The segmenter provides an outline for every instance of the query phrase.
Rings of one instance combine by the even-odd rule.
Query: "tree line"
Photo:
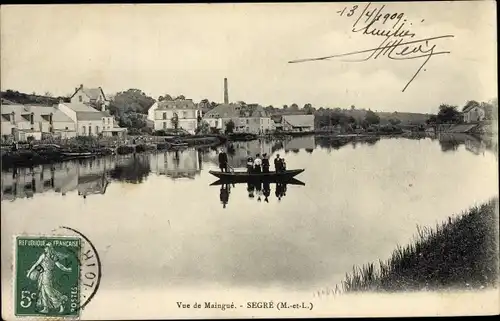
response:
[[[483,109],[485,113],[485,120],[491,120],[498,119],[498,100],[499,99],[495,98],[487,102],[480,102],[473,100],[468,101],[460,110],[458,106],[454,105],[445,104],[441,104],[438,109],[438,113],[435,115],[431,115],[427,121],[427,124],[431,125],[442,124],[458,124],[463,122],[463,112],[470,108],[479,107]]]

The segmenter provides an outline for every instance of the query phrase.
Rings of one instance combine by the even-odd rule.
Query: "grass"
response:
[[[379,261],[378,265],[371,263],[358,267],[353,267],[352,273],[347,273],[341,287],[337,286],[333,293],[420,291],[425,290],[466,289],[479,289],[497,286],[499,257],[498,250],[498,197],[484,204],[472,208],[465,213],[437,225],[435,229],[417,227],[417,234],[412,244],[405,246],[398,246],[390,258],[386,261]]]

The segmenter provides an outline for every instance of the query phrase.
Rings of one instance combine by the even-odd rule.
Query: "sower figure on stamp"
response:
[[[42,308],[41,313],[48,313],[50,309],[59,309],[60,314],[64,312],[64,304],[69,298],[54,288],[54,270],[56,266],[64,272],[71,272],[71,267],[66,267],[58,261],[68,256],[66,255],[55,251],[50,243],[45,246],[44,252],[27,272],[27,277],[32,280],[37,281],[38,289],[38,293],[37,306]]]

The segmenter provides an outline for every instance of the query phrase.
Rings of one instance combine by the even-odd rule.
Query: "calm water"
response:
[[[497,157],[481,142],[466,136],[443,136],[438,139],[382,139],[364,143],[338,143],[311,136],[284,141],[235,143],[228,149],[232,167],[244,167],[246,157],[258,153],[279,154],[286,159],[288,168],[306,168],[297,178],[305,185],[263,186],[251,192],[246,184],[237,184],[228,188],[209,185],[217,180],[207,172],[217,168],[217,152],[211,149],[203,150],[188,149],[183,151],[120,157],[113,157],[43,166],[2,173],[2,259],[3,278],[11,277],[12,236],[21,233],[41,234],[62,225],[73,227],[87,235],[100,252],[104,271],[100,291],[118,296],[130,296],[129,290],[136,289],[134,296],[142,296],[136,288],[160,290],[200,287],[222,287],[229,289],[275,288],[306,292],[328,287],[340,282],[352,266],[388,258],[396,245],[410,243],[418,225],[431,226],[497,194]]]

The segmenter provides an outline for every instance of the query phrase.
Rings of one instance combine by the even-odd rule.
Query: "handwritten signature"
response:
[[[442,55],[452,53],[449,51],[437,50],[434,41],[454,37],[454,35],[443,35],[439,36],[415,39],[416,34],[410,31],[405,25],[409,20],[404,18],[404,13],[383,13],[385,5],[369,10],[372,4],[368,3],[357,17],[357,20],[352,24],[352,33],[362,33],[362,35],[375,36],[383,37],[382,43],[375,48],[368,49],[333,55],[321,57],[293,60],[287,63],[299,63],[313,61],[329,60],[329,59],[363,54],[368,55],[364,58],[356,60],[347,60],[350,62],[362,62],[377,58],[384,56],[392,60],[400,60],[423,59],[424,61],[404,87],[402,91],[404,92],[417,76],[433,56]],[[355,5],[348,10],[346,6],[343,10],[336,12],[341,16],[351,17],[355,16],[358,11],[359,7]],[[366,17],[364,26],[356,27],[363,17]],[[378,27],[381,23],[382,27]],[[394,22],[391,27],[391,22]]]

